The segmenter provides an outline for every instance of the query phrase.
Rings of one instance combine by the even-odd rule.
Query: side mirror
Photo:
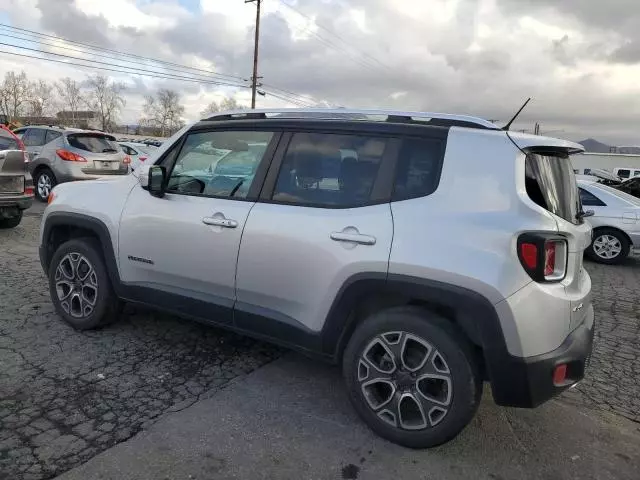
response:
[[[166,183],[166,168],[163,166],[154,166],[149,167],[148,174],[148,190],[151,195],[159,198],[163,197],[165,193]]]

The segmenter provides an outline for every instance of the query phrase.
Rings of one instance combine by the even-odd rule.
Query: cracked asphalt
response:
[[[39,215],[28,215],[17,229],[0,231],[0,370],[0,479],[31,480],[50,478],[88,460],[100,452],[131,437],[166,413],[184,409],[199,400],[205,392],[211,394],[238,376],[246,374],[280,356],[282,351],[270,345],[207,326],[150,311],[127,308],[123,319],[101,330],[89,332],[77,332],[62,322],[55,313],[49,299],[48,288],[37,257]]]
[[[77,332],[62,322],[54,313],[37,255],[38,230],[42,205],[36,205],[17,229],[0,231],[0,445],[0,479],[37,480],[53,477],[82,463],[150,426],[166,413],[182,410],[223,388],[230,380],[250,372],[280,356],[281,349],[221,330],[150,311],[128,307],[120,321],[99,331]],[[607,411],[640,423],[640,308],[636,301],[640,292],[640,260],[630,259],[624,266],[610,267],[586,263],[592,278],[597,321],[595,347],[587,380],[559,398],[562,402]]]

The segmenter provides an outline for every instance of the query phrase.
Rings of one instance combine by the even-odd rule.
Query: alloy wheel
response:
[[[94,310],[98,296],[98,284],[97,275],[93,266],[86,257],[78,253],[69,253],[63,257],[56,268],[55,279],[55,286],[58,299],[63,310],[68,314],[75,318],[84,318],[89,316]]]
[[[46,173],[41,173],[38,178],[37,185],[38,193],[41,198],[47,199],[52,189],[52,180],[50,176]]]
[[[598,257],[608,260],[615,258],[622,253],[622,245],[619,239],[611,235],[606,234],[597,237],[593,242],[593,250]]]
[[[392,426],[405,430],[421,430],[438,425],[446,416],[452,403],[453,384],[450,370],[445,360],[438,350],[426,340],[413,334],[401,331],[394,331],[377,335],[364,349],[358,361],[357,376],[361,391],[370,409],[382,420]]]

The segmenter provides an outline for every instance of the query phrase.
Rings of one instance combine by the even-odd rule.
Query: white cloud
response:
[[[640,144],[639,134],[631,127],[640,114],[640,60],[634,64],[635,44],[632,16],[612,22],[620,3],[637,0],[616,0],[610,11],[596,0],[559,2],[542,0],[287,0],[302,16],[276,0],[263,1],[259,68],[267,91],[271,86],[314,97],[315,101],[357,107],[381,107],[452,111],[506,120],[529,95],[535,99],[522,116],[518,128],[530,128],[537,120],[545,130],[563,130],[562,134],[577,140],[591,135],[612,142]],[[0,7],[14,24],[123,51],[247,78],[251,74],[255,5],[239,0],[200,0],[200,12],[191,12],[175,0],[0,0]],[[122,119],[130,122],[139,119],[142,94],[167,85],[182,92],[188,118],[195,119],[209,101],[231,94],[248,104],[249,90],[113,73],[131,85]],[[88,70],[29,60],[3,57],[0,72],[24,68],[31,77],[53,79],[67,75],[83,79]],[[284,101],[271,96],[259,98],[259,106],[284,105]],[[624,63],[611,58],[624,45]],[[242,82],[239,78],[224,77],[231,83]],[[158,69],[158,65],[148,64],[142,68]],[[55,52],[66,51],[64,43]],[[339,38],[326,31],[336,31]]]

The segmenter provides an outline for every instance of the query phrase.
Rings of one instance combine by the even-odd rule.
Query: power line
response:
[[[134,61],[118,57],[128,57],[142,60],[152,63],[157,63],[159,68],[193,76],[204,77],[206,81],[165,72],[159,72],[155,70],[146,70],[139,67],[131,67],[127,65],[116,65],[95,60],[79,58],[74,56],[66,56],[69,58],[85,62],[93,62],[137,71],[135,72],[128,72],[111,68],[97,68],[101,70],[134,74],[155,78],[172,79],[237,87],[246,89],[248,85],[237,83],[228,83],[232,80],[221,81],[215,77],[228,77],[243,82],[247,81],[242,77],[214,72],[210,70],[193,67],[128,53],[71,40],[61,37],[12,26],[0,23],[0,35],[24,41],[60,48],[60,45],[46,42],[45,40],[50,38],[54,40],[81,46],[89,50],[73,48],[67,45],[62,48],[68,50],[86,54],[96,57],[114,60],[135,65]],[[270,90],[277,90],[287,97],[291,97],[295,100],[305,102],[309,101],[307,97],[272,85],[264,84]],[[5,45],[53,55],[60,56],[61,54],[7,44]],[[17,30],[19,35],[28,35],[36,38],[17,37],[2,31],[2,29]],[[111,55],[97,53],[91,50],[111,53]],[[59,61],[55,63],[72,64],[69,62]],[[286,97],[287,102],[292,100]],[[77,66],[90,66],[75,64]],[[146,73],[138,73],[142,70]],[[158,75],[147,75],[153,73]]]
[[[67,46],[62,47],[53,43],[48,43],[41,39],[36,39],[26,38],[8,34],[0,31],[0,37],[6,37],[33,43],[39,44],[56,48],[64,48],[65,51],[71,51],[86,54],[95,57],[109,59],[124,63],[137,64],[133,61],[123,59],[111,54],[102,54],[81,49],[74,48]],[[209,74],[186,72],[182,69],[178,69],[169,67],[160,66],[157,68],[162,68],[163,70],[174,71],[184,74],[193,75],[210,79],[217,79]],[[125,65],[117,65],[126,68],[132,68]],[[49,52],[43,51],[47,53],[55,53],[53,52]],[[165,72],[156,72],[160,74]],[[17,46],[15,48],[23,48]],[[78,58],[82,60],[86,59]]]
[[[67,39],[55,35],[51,35],[38,32],[1,23],[0,24],[0,28],[5,28],[27,32],[32,35],[50,38],[72,44],[79,45],[95,50],[104,51],[142,60],[150,61],[158,63],[202,72],[235,79],[244,80],[241,76],[219,73],[204,69],[188,66],[166,61],[119,51],[107,48]]]
[[[0,50],[0,53],[21,57],[29,58],[63,64],[113,72],[137,75],[154,78],[162,79],[188,81],[203,84],[212,84],[230,86],[241,88],[250,88],[246,85],[238,85],[205,80],[188,78],[188,77],[177,77],[167,76],[173,74],[155,74],[134,72],[111,68],[72,62],[37,56],[30,55],[7,51]],[[73,57],[69,57],[80,61],[93,62],[90,60],[86,60]],[[40,53],[50,54],[52,53],[40,51]],[[124,67],[128,69],[133,67]]]
[[[43,57],[12,52],[8,51],[0,50],[0,54],[4,54],[26,58],[57,63],[65,65],[70,65],[92,69],[100,70],[119,73],[132,74],[159,79],[186,81],[201,84],[213,84],[220,85],[220,82],[202,80],[198,79],[190,79],[186,77],[176,77],[159,74],[142,73],[126,71],[115,68],[111,68],[72,62]],[[265,89],[268,94],[280,99],[299,106],[310,106],[293,98],[287,97]],[[246,85],[238,85],[239,88],[250,88]],[[85,62],[91,62],[90,60],[76,59]],[[237,85],[224,84],[222,85],[235,86]],[[45,54],[48,52],[40,52]]]

